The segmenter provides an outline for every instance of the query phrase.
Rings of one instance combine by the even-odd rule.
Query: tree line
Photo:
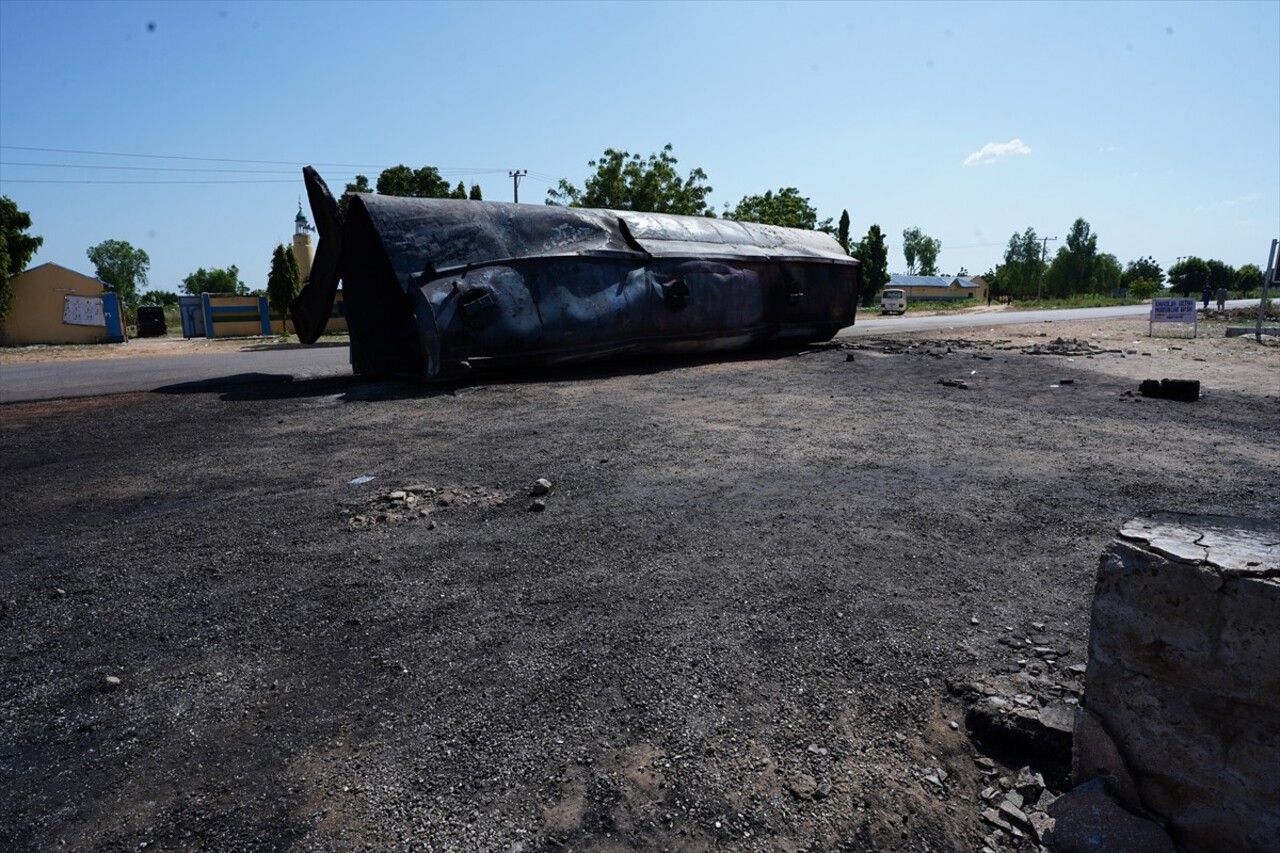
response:
[[[1047,256],[1047,244],[1052,238],[1043,238],[1031,227],[1010,237],[1002,262],[983,276],[994,294],[1018,299],[1061,298],[1090,294],[1116,294],[1124,292],[1137,299],[1148,299],[1166,288],[1181,295],[1198,295],[1207,289],[1215,292],[1219,289],[1247,293],[1261,289],[1264,273],[1256,264],[1246,264],[1237,269],[1219,260],[1203,260],[1194,256],[1179,259],[1166,273],[1152,257],[1141,257],[1122,266],[1114,254],[1099,252],[1097,235],[1085,219],[1077,217],[1051,261]]]

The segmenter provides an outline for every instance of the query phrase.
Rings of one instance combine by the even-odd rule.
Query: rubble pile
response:
[[[394,488],[377,493],[354,508],[348,507],[342,510],[352,528],[362,529],[384,524],[393,524],[426,519],[429,527],[434,527],[436,523],[428,517],[439,511],[459,506],[502,506],[508,498],[502,491],[477,485],[466,487],[451,486],[433,487],[421,484],[414,484]]]

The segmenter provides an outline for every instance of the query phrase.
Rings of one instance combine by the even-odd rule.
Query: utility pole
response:
[[[1058,237],[1043,237],[1042,254],[1042,258],[1038,273],[1037,294],[1037,301],[1040,301],[1042,297],[1042,285],[1045,262],[1047,255],[1047,242],[1052,241],[1056,241]]]
[[[509,171],[509,175],[513,180],[513,187],[514,203],[519,203],[518,190],[520,179],[528,174],[527,170],[516,170],[514,171]]]

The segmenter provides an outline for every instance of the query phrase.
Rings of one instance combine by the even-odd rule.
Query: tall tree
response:
[[[548,191],[546,204],[566,206],[713,216],[714,212],[705,202],[713,187],[706,186],[707,174],[700,168],[691,169],[687,178],[682,179],[676,170],[677,160],[672,153],[672,144],[667,144],[661,151],[643,160],[640,155],[608,148],[599,160],[589,161],[588,166],[594,170],[580,189],[565,179],[560,179],[558,187]]]
[[[289,307],[301,288],[296,261],[291,262],[292,250],[281,244],[276,247],[273,253],[267,284],[267,296],[272,312],[281,315],[281,335],[288,336],[287,323]]]
[[[197,295],[204,293],[222,293],[240,295],[248,295],[249,291],[246,285],[240,280],[237,265],[232,265],[225,269],[211,269],[207,270],[202,267],[195,272],[185,277],[183,281],[184,289],[188,294]]]
[[[1198,296],[1209,285],[1209,267],[1206,261],[1195,256],[1190,256],[1172,265],[1168,272],[1169,287],[1176,293],[1186,296]]]
[[[795,187],[787,187],[779,190],[776,194],[771,190],[762,195],[744,196],[735,208],[725,210],[725,218],[733,220],[759,223],[808,230],[830,230],[831,222],[830,218],[818,223],[817,212],[806,197],[801,196]]]
[[[1154,281],[1158,286],[1164,282],[1164,273],[1161,267],[1153,258],[1148,256],[1129,262],[1125,267],[1123,275],[1123,282],[1125,286],[1129,286],[1134,282],[1140,280]]]
[[[470,189],[469,198],[471,200],[477,201],[482,200],[482,194],[480,184],[473,184]]]
[[[917,226],[903,230],[903,251],[907,266],[908,274],[937,275],[937,257],[942,248],[941,241],[937,239],[924,234]]]
[[[1220,289],[1230,289],[1234,281],[1235,271],[1233,267],[1217,259],[1211,259],[1206,262],[1208,269],[1208,287],[1215,292]]]
[[[1096,293],[1105,294],[1111,294],[1121,289],[1123,281],[1123,270],[1116,256],[1110,253],[1099,253],[1096,258],[1093,280]]]
[[[996,273],[1000,293],[1023,298],[1029,297],[1035,294],[1043,266],[1041,255],[1041,243],[1033,228],[1028,227],[1022,234],[1015,233],[1011,236],[1004,255],[1004,264],[997,268]]]
[[[1082,218],[1077,218],[1068,233],[1064,245],[1059,250],[1052,265],[1044,276],[1048,292],[1060,297],[1066,297],[1077,293],[1098,292],[1100,288],[1096,277],[1097,251],[1097,237],[1092,231],[1089,223]]]
[[[447,180],[442,177],[436,167],[426,166],[413,170],[404,165],[398,165],[385,170],[379,175],[376,186],[379,194],[405,197],[426,198],[450,198],[451,189]]]
[[[148,284],[149,256],[145,251],[134,247],[126,241],[107,240],[88,249],[86,253],[89,260],[94,264],[97,278],[112,286],[129,317],[133,316],[138,305],[139,288]]]
[[[883,234],[878,224],[873,224],[864,237],[855,248],[853,254],[861,263],[861,305],[872,306],[878,293],[890,279],[888,271],[888,253]]]
[[[1263,285],[1264,271],[1255,264],[1246,264],[1236,269],[1232,287],[1242,296],[1246,296],[1256,290],[1260,291]]]
[[[32,221],[28,212],[19,210],[15,202],[6,196],[0,196],[0,324],[8,318],[12,302],[12,290],[10,278],[23,272],[36,252],[43,242],[43,237],[25,233],[32,227]]]
[[[837,230],[837,240],[847,253],[851,253],[850,238],[850,218],[847,209],[842,211]]]
[[[465,184],[461,179],[450,194],[450,199],[467,200],[467,190]]]
[[[363,194],[372,193],[374,189],[370,186],[368,177],[361,174],[357,174],[354,181],[346,184],[343,194],[338,200],[338,205],[341,216],[345,218],[349,203],[350,197],[354,194]]]

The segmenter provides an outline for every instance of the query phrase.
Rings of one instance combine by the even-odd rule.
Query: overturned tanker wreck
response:
[[[408,375],[432,380],[454,378],[472,365],[547,365],[627,353],[690,353],[726,351],[775,342],[802,343],[827,340],[855,320],[860,268],[829,235],[802,230],[697,217],[486,202],[352,194],[345,219],[319,174],[308,166],[303,175],[320,238],[309,282],[290,308],[301,341],[311,344],[323,333],[341,280],[354,373],[370,376]]]

